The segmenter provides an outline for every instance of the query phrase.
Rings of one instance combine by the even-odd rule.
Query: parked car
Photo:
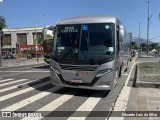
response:
[[[7,54],[1,57],[4,59],[15,59],[15,54]]]

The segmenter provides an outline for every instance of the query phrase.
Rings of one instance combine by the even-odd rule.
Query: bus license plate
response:
[[[82,83],[82,79],[78,78],[79,79],[72,79],[71,82],[74,83]]]

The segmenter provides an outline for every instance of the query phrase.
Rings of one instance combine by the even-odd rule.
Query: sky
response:
[[[5,17],[8,28],[16,28],[27,27],[40,26],[55,25],[58,20],[60,19],[77,16],[92,16],[96,15],[115,16],[119,18],[126,28],[127,32],[132,32],[134,38],[135,37],[139,37],[139,25],[140,27],[140,37],[146,39],[147,37],[147,27],[148,7],[147,0],[3,0],[3,3],[0,3],[0,16],[4,16]],[[150,20],[150,24],[149,39],[152,39],[153,42],[160,42],[160,29],[160,16],[159,18],[160,10],[160,0],[150,0],[150,15],[152,15],[151,19]]]

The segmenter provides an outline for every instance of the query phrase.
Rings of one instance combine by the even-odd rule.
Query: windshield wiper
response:
[[[89,58],[89,62],[92,64],[96,63],[95,62],[95,57],[94,57],[92,49],[90,49],[91,46],[90,41],[89,34],[90,36],[90,32],[89,30],[86,40],[87,44],[87,48],[90,54],[91,58],[90,60]]]

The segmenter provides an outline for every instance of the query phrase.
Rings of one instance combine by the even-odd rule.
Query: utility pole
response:
[[[142,46],[141,35],[141,31],[140,27],[141,23],[139,23],[139,36],[140,48],[141,54],[142,52],[142,47],[141,44]]]
[[[1,45],[2,47],[1,43],[3,36],[3,31],[1,27],[0,29],[0,67],[2,67],[2,48]],[[2,1],[4,0],[0,0],[0,3],[4,2]]]
[[[37,28],[39,20],[43,17],[47,16],[49,16],[45,14],[41,16],[40,15],[39,19],[36,20],[35,35],[36,45],[35,45],[36,47],[35,46],[36,54],[36,62],[38,63],[39,62],[38,59],[38,55],[37,54],[38,50],[38,46],[37,45],[38,45],[37,32]]]
[[[149,29],[151,17],[152,15],[150,17],[150,10],[149,12],[150,8],[150,2],[152,1],[148,0],[147,4],[148,2],[148,15],[147,28],[147,56],[149,56]]]
[[[2,67],[2,47],[1,43],[3,42],[1,42],[3,39],[3,31],[1,27],[0,29],[0,67]]]

